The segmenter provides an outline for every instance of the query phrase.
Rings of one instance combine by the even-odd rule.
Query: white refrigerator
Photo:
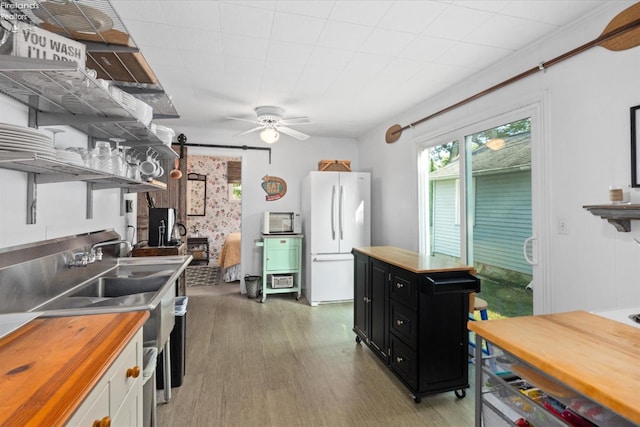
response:
[[[321,303],[353,300],[353,262],[352,247],[370,246],[371,223],[370,218],[370,174],[361,172],[309,172],[302,185],[302,216],[304,239],[303,267],[305,278],[303,285],[303,292],[310,305],[315,306]]]

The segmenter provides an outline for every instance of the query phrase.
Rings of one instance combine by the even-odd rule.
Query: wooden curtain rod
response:
[[[624,50],[637,46],[640,42],[640,33],[634,34],[634,36],[625,38],[616,43],[612,40],[636,28],[640,27],[640,17],[628,22],[630,18],[640,16],[640,3],[636,3],[616,16],[605,29],[603,33],[597,38],[574,49],[545,62],[541,62],[539,65],[501,82],[476,94],[405,126],[397,124],[390,127],[387,131],[385,137],[387,143],[394,143],[399,139],[403,131],[413,127],[445,113],[453,110],[486,95],[527,77],[540,71],[544,71],[552,66],[583,52],[597,45],[602,45],[606,48],[612,50]],[[623,23],[624,25],[618,26]]]

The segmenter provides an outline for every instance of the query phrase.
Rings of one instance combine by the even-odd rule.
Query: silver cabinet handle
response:
[[[397,282],[396,285],[397,289],[402,289],[404,286],[404,284],[399,282]]]
[[[397,325],[400,326],[406,323],[401,319],[397,319],[396,322]]]
[[[396,356],[396,361],[397,363],[401,363],[404,362],[404,358],[403,358],[399,356],[397,358]]]

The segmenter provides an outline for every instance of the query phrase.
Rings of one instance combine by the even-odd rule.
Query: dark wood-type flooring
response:
[[[366,426],[402,426],[465,427],[473,425],[473,367],[469,367],[471,386],[465,399],[457,399],[452,391],[423,398],[420,404],[415,404],[408,391],[364,344],[355,344],[352,303],[330,304],[310,308],[304,300],[296,301],[292,294],[269,295],[264,304],[240,294],[238,284],[221,284],[186,288],[189,298],[187,314],[186,372],[182,386],[173,388],[171,402],[158,406],[158,426],[236,426],[240,427],[267,426],[343,427]]]

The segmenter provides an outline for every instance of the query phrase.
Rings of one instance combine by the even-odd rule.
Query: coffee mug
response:
[[[153,176],[158,170],[160,166],[158,164],[151,156],[148,156],[146,160],[140,163],[139,168],[142,175],[144,175]]]

